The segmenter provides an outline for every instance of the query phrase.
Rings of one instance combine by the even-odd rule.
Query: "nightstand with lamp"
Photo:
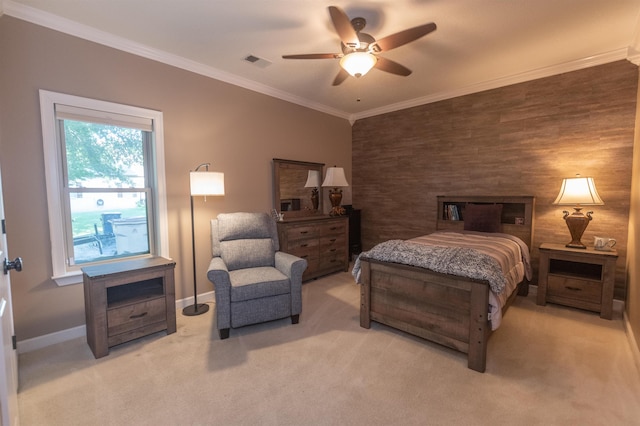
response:
[[[574,206],[574,213],[564,212],[564,218],[572,238],[571,242],[564,244],[543,243],[540,247],[540,258],[537,299],[537,305],[544,305],[548,302],[599,312],[601,317],[607,319],[612,319],[615,272],[615,264],[618,256],[616,251],[610,247],[605,250],[588,247],[581,242],[581,238],[591,220],[593,212],[589,211],[585,216],[581,211],[583,206],[604,205],[596,190],[594,178],[578,176],[564,179],[558,196],[553,204]]]

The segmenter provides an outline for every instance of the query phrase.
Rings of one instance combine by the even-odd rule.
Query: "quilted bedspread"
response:
[[[523,241],[511,235],[496,233],[491,234],[467,231],[461,233],[445,231],[441,231],[409,240],[391,240],[378,244],[370,250],[362,253],[356,258],[352,272],[356,281],[360,284],[360,260],[365,259],[382,261],[420,267],[436,272],[487,281],[491,290],[489,296],[489,309],[492,322],[492,329],[496,329],[501,323],[501,309],[508,297],[524,277],[531,280],[531,268],[528,247]]]
[[[506,287],[507,281],[498,262],[491,256],[480,252],[473,248],[433,246],[411,241],[397,240],[390,240],[377,245],[370,250],[361,254],[356,260],[352,272],[357,282],[360,282],[360,259],[369,259],[421,267],[437,272],[488,281],[492,291],[497,294],[502,293]]]

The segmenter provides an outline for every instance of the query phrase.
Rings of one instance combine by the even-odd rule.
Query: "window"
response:
[[[131,258],[158,255],[168,257],[166,198],[165,191],[162,113],[156,111],[40,90],[40,94],[46,177],[54,279],[60,286],[82,282],[80,267]]]

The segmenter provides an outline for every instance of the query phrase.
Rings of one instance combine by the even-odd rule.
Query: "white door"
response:
[[[21,270],[21,261],[17,262],[7,261],[7,244],[5,230],[4,209],[2,195],[2,185],[0,180],[0,260],[3,269],[0,273],[0,340],[2,347],[0,354],[0,368],[2,372],[0,376],[0,426],[13,426],[18,425],[18,412],[17,393],[18,383],[17,352],[14,346],[14,328],[11,295],[11,289],[9,275],[6,267],[7,263],[11,269]]]

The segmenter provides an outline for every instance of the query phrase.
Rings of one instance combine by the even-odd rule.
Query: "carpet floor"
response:
[[[487,369],[484,374],[467,369],[466,355],[373,322],[370,330],[359,327],[359,289],[349,273],[339,273],[303,284],[303,309],[299,324],[293,326],[288,319],[232,330],[229,340],[218,340],[213,309],[201,316],[187,318],[178,312],[178,332],[168,336],[162,332],[111,348],[109,356],[95,360],[83,337],[19,355],[19,416],[23,425],[446,425],[640,425],[640,378],[619,312],[612,321],[600,319],[597,314],[555,305],[537,306],[534,297],[518,297],[505,316],[501,327],[489,339]]]

